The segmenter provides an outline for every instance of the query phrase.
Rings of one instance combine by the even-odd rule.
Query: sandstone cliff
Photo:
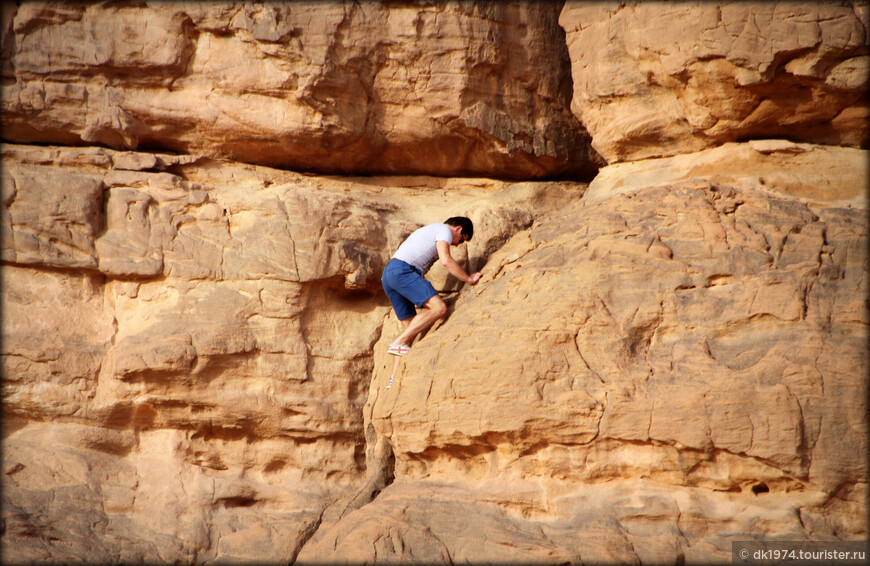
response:
[[[572,107],[593,136],[593,146],[610,162],[674,155],[746,139],[786,137],[792,140],[864,148],[868,142],[866,86],[868,69],[867,37],[868,17],[866,7],[851,2],[732,2],[670,3],[666,6],[653,2],[621,4],[568,2],[559,19],[566,31],[571,55],[575,89]]]
[[[369,174],[374,173],[541,178],[562,175],[591,177],[600,159],[589,147],[587,133],[569,109],[572,95],[567,46],[558,23],[559,3],[464,2],[423,6],[399,3],[315,2],[302,3],[158,2],[143,7],[132,5],[25,3],[17,10],[10,6],[4,24],[4,137],[19,142],[98,144],[118,149],[160,148],[185,153],[203,153],[255,164],[332,173]]]
[[[72,4],[29,2],[3,7],[2,287],[3,421],[2,560],[9,562],[478,562],[641,563],[730,561],[732,540],[861,540],[867,538],[867,9],[861,5],[786,3],[616,4],[463,2],[439,5],[398,2]],[[384,389],[394,364],[385,347],[399,327],[380,288],[380,273],[393,251],[414,228],[458,213],[474,219],[475,238],[455,255],[485,277],[477,287],[462,287],[437,265],[430,274],[450,309],[403,360],[395,386]]]

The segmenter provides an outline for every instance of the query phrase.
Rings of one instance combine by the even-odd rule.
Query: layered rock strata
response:
[[[336,180],[166,155],[12,146],[4,147],[4,547],[12,560],[252,560],[285,561],[434,560],[655,561],[726,559],[733,535],[852,539],[866,535],[866,382],[866,217],[859,185],[866,152],[802,145],[807,167],[820,172],[844,161],[827,194],[799,197],[801,182],[758,183],[765,169],[800,146],[780,144],[731,148],[748,165],[741,176],[713,150],[691,157],[708,167],[708,178],[681,173],[678,157],[651,169],[671,172],[665,183],[633,186],[651,163],[615,166],[591,186],[422,179]],[[404,234],[423,221],[421,210],[449,212],[462,202],[479,227],[468,265],[486,273],[481,286],[459,290],[442,272],[434,277],[452,305],[450,315],[417,345],[391,391],[383,388],[393,363],[383,352],[394,324],[374,277]],[[66,191],[46,192],[40,181],[61,173]],[[475,520],[475,531],[456,528],[456,514]],[[322,220],[316,240],[293,231],[310,229]],[[709,180],[730,171],[728,186]],[[257,271],[272,260],[272,277]],[[246,264],[233,260],[245,248]]]
[[[732,540],[861,540],[867,538],[867,77],[867,9],[856,3],[501,3],[24,3],[3,6],[2,185],[3,563],[46,562],[300,563],[419,562],[673,563],[730,561]],[[394,368],[385,346],[400,329],[378,284],[390,252],[416,227],[458,214],[474,219],[475,239],[454,252],[465,267],[485,273],[479,286],[465,288],[436,266],[429,275],[449,305],[448,313],[399,364],[394,387],[384,388]]]
[[[424,222],[464,213],[476,221],[475,247],[460,259],[476,264],[545,211],[582,192],[582,185],[417,178],[331,179],[194,158],[85,148],[3,147],[3,252],[4,552],[8,560],[201,562],[212,560],[292,561],[330,503],[356,491],[367,470],[362,412],[373,368],[372,348],[380,336],[388,306],[379,288],[379,273],[402,238]],[[437,268],[433,274],[438,287],[449,293],[457,282]]]
[[[486,263],[484,284],[462,290],[445,322],[425,337],[406,359],[398,385],[384,389],[393,365],[382,352],[388,341],[386,332],[375,351],[375,377],[366,406],[366,419],[393,449],[396,481],[371,504],[322,529],[300,556],[301,561],[495,561],[626,563],[728,562],[733,539],[797,540],[862,539],[867,535],[867,278],[866,152],[846,149],[851,166],[825,196],[820,190],[811,201],[789,193],[804,191],[798,176],[761,185],[757,178],[777,157],[748,147],[730,149],[744,158],[741,176],[714,149],[691,158],[720,168],[690,179],[673,163],[682,158],[604,169],[582,199],[516,235]],[[804,147],[817,172],[835,164],[825,147]],[[656,185],[635,180],[646,169],[670,174],[670,181]]]
[[[54,143],[208,154],[245,162],[305,171],[359,174],[416,174],[450,176],[497,176],[503,178],[592,177],[602,160],[590,148],[588,134],[569,109],[572,94],[567,50],[558,19],[561,3],[485,2],[422,5],[395,3],[314,1],[286,3],[160,2],[143,5],[112,5],[33,2],[4,8],[2,107],[5,139],[21,143]]]
[[[757,138],[785,138],[801,142],[858,147],[868,147],[868,111],[866,94],[870,64],[868,41],[870,13],[864,3],[759,2],[632,3],[568,1],[560,16],[570,51],[574,88],[573,109],[593,137],[593,146],[610,163],[688,153],[726,143]]]

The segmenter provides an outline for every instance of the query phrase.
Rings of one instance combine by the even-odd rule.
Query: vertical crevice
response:
[[[395,479],[395,458],[392,446],[386,438],[378,433],[371,421],[370,414],[364,414],[364,425],[366,474],[364,483],[358,488],[326,506],[318,519],[304,532],[291,563],[292,565],[307,545],[315,545],[329,529],[350,513],[374,501]]]

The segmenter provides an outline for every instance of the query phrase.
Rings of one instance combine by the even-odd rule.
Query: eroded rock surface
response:
[[[571,91],[568,52],[558,20],[561,3],[466,2],[437,4],[314,1],[289,3],[167,2],[114,6],[34,2],[5,8],[2,104],[5,139],[16,142],[97,145],[120,149],[158,149],[226,157],[239,161],[299,170],[349,174],[417,174],[531,179],[564,176],[591,178],[602,161],[590,147],[588,133],[570,111]]]
[[[867,9],[856,3],[541,3],[196,2],[83,4],[24,2],[3,5],[2,184],[3,563],[411,562],[714,563],[730,561],[732,540],[863,540],[867,538],[867,150]],[[379,277],[392,252],[412,229],[458,214],[474,219],[475,239],[454,254],[484,281],[465,288],[436,264],[429,276],[451,309],[400,364],[395,386],[384,389],[394,363],[385,346],[400,329],[380,288]]]
[[[474,218],[477,228],[472,253],[457,253],[463,262],[479,263],[517,231],[530,227],[536,214],[582,194],[584,185],[419,178],[331,179],[196,158],[106,150],[3,146],[3,247],[4,551],[10,560],[201,562],[211,560],[291,561],[334,502],[357,491],[367,472],[362,412],[372,372],[372,347],[379,338],[388,306],[379,288],[379,275],[393,250],[415,227],[462,213]],[[434,269],[433,280],[447,292],[457,286],[444,270]]]
[[[300,560],[380,561],[426,559],[511,560],[641,563],[729,560],[734,535],[814,539],[866,537],[866,436],[867,220],[865,207],[818,205],[767,187],[740,188],[699,179],[632,189],[599,201],[586,197],[514,236],[486,265],[484,283],[461,291],[446,322],[429,333],[406,357],[398,385],[384,389],[393,365],[383,352],[389,339],[385,332],[375,352],[375,375],[365,416],[394,449],[396,481],[372,504],[354,511],[305,549]],[[468,488],[480,503],[472,509],[484,518],[479,536],[467,535],[455,517],[469,517]],[[855,164],[865,153],[852,150]]]
[[[606,168],[592,186],[425,178],[329,179],[204,159],[105,150],[11,146],[4,147],[4,547],[8,560],[169,561],[252,560],[313,562],[502,560],[651,562],[726,560],[733,536],[852,540],[866,537],[867,197],[851,189],[863,177],[867,152],[771,142]],[[433,277],[452,309],[415,347],[392,390],[383,389],[393,363],[384,349],[396,325],[376,281],[391,249],[417,225],[458,212],[474,218],[478,233],[463,261],[486,274],[481,285],[464,289],[437,271]],[[828,188],[808,193],[802,175],[767,176],[785,153],[808,171],[830,171]],[[41,191],[42,183],[60,180],[67,190]]]
[[[593,137],[593,147],[610,163],[681,154],[745,139],[785,137],[793,141],[867,148],[868,130],[866,92],[870,67],[867,44],[870,16],[866,4],[856,2],[832,3],[780,2],[625,3],[568,1],[559,18],[565,30],[570,51],[575,94],[571,106]]]

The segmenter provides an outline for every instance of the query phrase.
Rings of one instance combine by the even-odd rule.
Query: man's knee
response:
[[[442,300],[437,307],[436,312],[439,319],[444,317],[445,316],[447,312],[447,307],[446,305]]]
[[[447,306],[445,302],[437,295],[435,295],[427,301],[427,302],[424,306],[429,309],[430,309],[433,314],[438,319],[442,318],[447,312]]]

